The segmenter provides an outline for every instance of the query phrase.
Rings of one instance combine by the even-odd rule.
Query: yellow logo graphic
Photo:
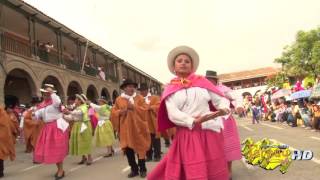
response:
[[[291,151],[290,151],[288,146],[286,145],[271,142],[270,140],[266,138],[256,142],[253,141],[252,138],[246,138],[242,143],[243,147],[242,148],[242,153],[248,163],[252,165],[258,165],[262,168],[266,169],[267,170],[273,170],[279,167],[281,173],[283,174],[287,172],[290,165],[292,161],[291,155]]]

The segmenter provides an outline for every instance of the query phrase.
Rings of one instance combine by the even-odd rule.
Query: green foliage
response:
[[[319,28],[308,31],[299,31],[296,36],[296,41],[291,45],[285,47],[281,57],[275,59],[275,62],[281,64],[283,68],[283,73],[288,76],[301,77],[309,76],[316,77],[320,72],[320,28]]]

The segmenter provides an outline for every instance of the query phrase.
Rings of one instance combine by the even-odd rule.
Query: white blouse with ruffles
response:
[[[68,120],[69,121],[82,121],[83,119],[83,113],[80,108],[77,108],[71,112],[70,113],[69,115],[64,115],[64,119]]]
[[[41,119],[46,123],[54,121],[60,118],[62,118],[62,114],[60,110],[61,100],[59,96],[54,93],[51,94],[52,104],[46,107],[40,109],[36,111],[35,112],[36,119]]]
[[[184,89],[180,90],[169,96],[165,101],[169,119],[178,126],[188,127],[189,129],[193,129],[193,122],[197,116],[202,116],[211,113],[210,111],[208,102],[211,100],[212,104],[214,105],[216,109],[229,109],[230,101],[226,98],[222,97],[203,88],[197,87],[190,87],[192,88]],[[202,123],[202,129],[206,129],[218,132],[220,132],[223,127],[223,117],[217,117],[219,118],[212,119]]]

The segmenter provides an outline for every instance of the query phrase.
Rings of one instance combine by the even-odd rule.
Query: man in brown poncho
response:
[[[145,117],[147,109],[144,99],[141,95],[136,95],[135,91],[137,86],[138,85],[131,80],[125,80],[120,87],[124,92],[116,100],[112,110],[111,118],[113,126],[119,135],[120,141],[120,146],[124,151],[128,160],[128,162],[131,168],[131,173],[127,176],[130,178],[140,175],[142,177],[146,177],[146,170],[145,161],[146,153],[149,149],[151,141],[150,138],[150,134],[148,128],[148,123]],[[136,152],[138,155],[138,164],[136,163],[135,154]]]
[[[43,121],[34,119],[32,113],[38,103],[39,104],[41,101],[42,100],[38,97],[33,97],[31,102],[32,106],[29,110],[25,111],[23,115],[24,116],[24,120],[23,131],[25,140],[26,148],[26,153],[29,153],[33,151],[37,141],[37,139],[44,124]]]
[[[160,98],[159,96],[151,95],[151,94],[148,87],[146,83],[142,83],[138,89],[140,93],[144,98],[148,110],[146,113],[146,120],[147,120],[150,133],[151,141],[151,145],[149,150],[147,153],[147,161],[151,161],[153,160],[157,162],[160,161],[161,157],[161,142],[160,138],[161,136],[160,132],[157,131],[158,127],[157,126],[157,117],[158,111],[160,104]]]
[[[3,172],[4,170],[4,160],[7,160],[9,157],[12,162],[15,158],[15,146],[16,138],[18,134],[19,130],[19,125],[17,120],[13,114],[12,118],[10,118],[10,117],[3,107],[0,107],[0,178],[4,176]]]

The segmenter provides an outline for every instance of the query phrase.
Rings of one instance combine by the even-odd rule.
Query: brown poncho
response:
[[[126,109],[127,109],[129,101],[121,96],[117,98],[111,112],[111,119],[114,129],[119,133],[120,141],[120,145],[123,150],[127,147],[132,148],[138,155],[140,159],[145,159],[146,153],[149,149],[151,141],[150,137],[150,133],[148,127],[148,123],[145,116],[147,111],[147,107],[142,96],[138,95],[134,97],[134,110],[128,110],[127,114],[120,116],[120,111]]]
[[[157,116],[160,104],[160,97],[156,96],[150,96],[149,99],[150,103],[148,104],[149,108],[148,113],[147,111],[146,116],[148,122],[149,132],[156,135],[156,138],[160,138],[161,134],[160,133],[157,129],[158,129],[157,122]]]
[[[26,152],[31,152],[34,150],[37,140],[38,137],[44,124],[45,123],[41,120],[33,120],[32,117],[32,112],[33,111],[29,110],[24,113],[24,124],[23,129],[26,146]]]
[[[18,135],[18,131],[19,125],[18,127],[18,122],[14,114],[12,112],[12,115],[10,117],[4,109],[3,107],[0,107],[0,159],[5,160],[9,158],[11,159],[9,160],[14,160],[16,156],[15,155],[15,148],[16,136]]]

